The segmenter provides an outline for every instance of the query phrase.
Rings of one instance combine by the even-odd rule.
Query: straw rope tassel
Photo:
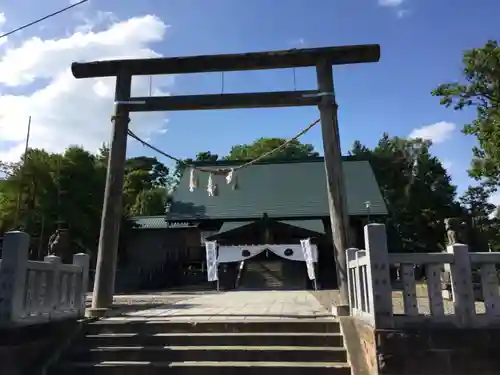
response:
[[[215,196],[217,193],[217,189],[216,185],[214,181],[214,177],[213,173],[210,173],[208,179],[207,191],[209,196]]]
[[[196,170],[193,168],[191,168],[190,172],[189,191],[192,192],[197,188],[198,188],[198,176]]]
[[[235,190],[239,188],[238,180],[238,176],[233,168],[232,168],[226,176],[226,180],[227,184],[232,184],[232,189]]]

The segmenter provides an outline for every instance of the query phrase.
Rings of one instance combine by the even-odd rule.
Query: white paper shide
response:
[[[207,277],[208,281],[218,281],[218,275],[217,252],[217,241],[205,241],[206,252],[207,272]]]
[[[310,239],[304,239],[300,241],[305,260],[309,279],[311,280],[315,280],[314,259],[313,261],[312,249]]]

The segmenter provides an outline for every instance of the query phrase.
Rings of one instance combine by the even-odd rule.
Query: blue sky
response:
[[[440,106],[438,100],[429,93],[441,83],[458,79],[461,67],[461,57],[464,50],[481,46],[489,39],[497,39],[500,30],[497,21],[500,10],[500,1],[482,0],[480,6],[475,2],[460,0],[385,0],[383,6],[376,0],[162,0],[92,0],[89,4],[45,22],[9,39],[9,43],[20,45],[26,38],[56,39],[71,34],[82,19],[95,17],[97,11],[114,13],[116,22],[150,14],[159,17],[168,27],[163,39],[148,44],[155,52],[167,56],[231,53],[280,49],[373,43],[382,45],[380,63],[343,66],[334,69],[342,147],[345,153],[356,139],[372,147],[384,131],[394,135],[407,136],[416,129],[442,122],[456,124],[455,128],[433,147],[433,152],[445,162],[454,181],[462,189],[469,184],[466,171],[471,158],[471,148],[475,140],[460,133],[461,126],[473,117],[473,113],[458,113]],[[289,138],[318,117],[317,108],[291,108],[219,111],[178,112],[165,114],[168,118],[167,130],[150,138],[154,145],[178,157],[194,156],[196,152],[208,150],[223,155],[235,144],[251,142],[260,137],[278,137]],[[312,69],[296,69],[296,87],[291,70],[225,73],[224,92],[271,91],[315,88],[315,75]],[[64,5],[69,1],[52,0],[41,2],[29,0],[7,0],[0,7],[6,18],[4,32]],[[177,76],[167,90],[173,94],[218,93],[222,91],[221,74]],[[0,86],[2,95],[12,94],[17,95],[43,86],[47,79],[42,77],[25,86]],[[301,139],[322,151],[320,129],[317,127]],[[129,155],[146,152],[141,146],[131,143]],[[4,138],[4,148],[11,143]],[[2,137],[0,128],[0,152],[2,145]]]

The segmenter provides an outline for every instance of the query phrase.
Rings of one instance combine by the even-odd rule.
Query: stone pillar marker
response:
[[[4,327],[14,324],[16,317],[22,313],[25,283],[30,237],[28,234],[20,231],[12,231],[5,234],[3,243],[2,260],[0,267],[0,326]]]

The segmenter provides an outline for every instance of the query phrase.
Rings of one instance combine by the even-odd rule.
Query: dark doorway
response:
[[[246,260],[238,289],[255,290],[302,290],[307,288],[307,273],[305,263],[303,262],[288,260],[280,257],[269,250],[267,250],[250,259]]]

